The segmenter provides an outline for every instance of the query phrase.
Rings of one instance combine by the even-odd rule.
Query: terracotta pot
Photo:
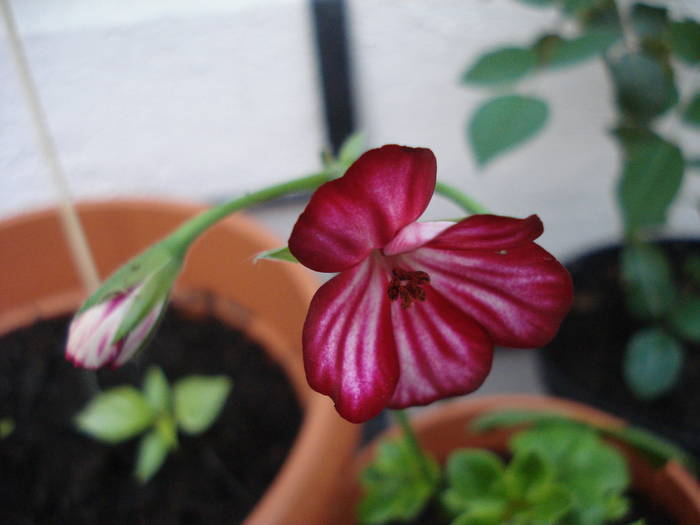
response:
[[[503,395],[478,397],[447,402],[426,410],[411,419],[418,438],[423,447],[432,453],[439,462],[444,463],[452,450],[465,447],[485,448],[500,453],[508,452],[508,440],[514,430],[501,430],[480,434],[467,432],[468,426],[473,419],[487,412],[506,409],[543,410],[566,414],[570,417],[599,427],[618,428],[626,425],[623,421],[586,405],[550,397],[529,395]],[[632,486],[653,502],[663,507],[683,525],[696,525],[700,523],[700,488],[691,474],[677,462],[671,462],[662,469],[655,469],[641,456],[625,444],[612,440],[613,444],[622,451],[628,462],[632,480]],[[337,525],[351,525],[355,523],[354,510],[362,495],[360,486],[357,482],[359,474],[374,457],[378,443],[382,439],[401,434],[395,425],[362,450],[356,459],[347,479],[354,480],[345,486],[342,500],[333,523]]]
[[[300,351],[301,329],[308,304],[318,284],[302,266],[264,261],[253,265],[252,258],[257,253],[283,244],[250,220],[238,214],[223,221],[200,238],[187,258],[184,270],[176,285],[172,299],[194,313],[202,307],[203,293],[216,296],[214,311],[218,317],[246,333],[266,348],[273,359],[284,369],[298,397],[304,416],[301,428],[288,458],[264,496],[246,520],[247,524],[324,524],[341,474],[346,468],[356,445],[360,427],[346,422],[339,417],[328,399],[313,392],[306,383]],[[5,268],[0,277],[0,335],[42,319],[71,313],[85,297],[66,246],[56,211],[47,210],[12,218],[0,224],[0,251]],[[128,259],[204,208],[192,205],[141,200],[81,204],[78,209],[102,278]]]

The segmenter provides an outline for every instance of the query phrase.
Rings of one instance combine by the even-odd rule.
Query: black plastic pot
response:
[[[577,258],[567,265],[574,281],[575,297],[573,309],[562,325],[556,339],[539,353],[540,373],[547,390],[553,394],[586,403],[620,416],[634,424],[645,427],[657,434],[675,442],[700,458],[700,344],[685,343],[685,362],[681,376],[672,391],[650,402],[637,399],[625,383],[622,372],[622,361],[627,342],[633,333],[646,325],[630,315],[626,308],[619,270],[620,245],[611,245]],[[691,254],[700,255],[700,240],[668,240],[659,243],[669,257],[677,285],[684,286],[681,280],[683,263]]]

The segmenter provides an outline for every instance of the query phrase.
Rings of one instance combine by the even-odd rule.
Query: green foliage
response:
[[[163,371],[156,367],[151,367],[146,373],[142,392],[131,386],[121,386],[99,393],[76,417],[76,425],[78,429],[96,439],[111,444],[119,443],[142,434],[137,455],[135,474],[139,481],[146,482],[158,471],[169,453],[178,447],[177,434],[178,428],[189,435],[204,432],[214,421],[221,411],[231,388],[231,380],[224,376],[189,376],[178,381],[171,390]]]
[[[505,47],[482,55],[463,75],[462,82],[469,84],[488,86],[496,84],[510,83],[516,81],[525,76],[533,70],[537,64],[537,54],[529,48],[511,47]]]
[[[696,342],[700,342],[700,297],[696,295],[687,294],[678,301],[671,310],[668,315],[668,321],[670,329],[681,338],[688,341]]]
[[[671,48],[676,55],[688,64],[695,64],[700,62],[700,24],[692,20],[686,20],[678,22],[673,22],[670,27],[670,37],[669,39]]]
[[[572,39],[557,39],[547,54],[546,63],[550,68],[557,68],[575,65],[587,60],[604,54],[609,48],[614,43],[619,39],[619,33],[608,30],[593,30]]]
[[[684,110],[683,115],[683,120],[687,123],[693,126],[700,127],[700,93],[696,93],[687,105]]]
[[[632,234],[643,228],[659,226],[665,223],[668,210],[680,188],[684,170],[684,160],[681,151],[677,146],[654,135],[650,135],[627,144],[623,173],[618,186],[618,195],[627,231]]]
[[[76,425],[80,430],[96,439],[113,444],[129,439],[139,434],[151,425],[155,417],[155,412],[149,405],[142,393],[133,387],[129,386],[121,386],[99,393],[76,418]]]
[[[299,262],[290,251],[288,247],[284,247],[271,249],[258,253],[254,258],[254,263],[262,259],[267,259],[283,261],[290,262]]]
[[[0,439],[4,439],[11,435],[14,432],[15,426],[14,420],[11,418],[0,418]]]
[[[615,89],[617,104],[624,115],[628,118],[640,123],[644,124],[663,113],[678,101],[678,94],[671,74],[657,58],[643,51],[626,53],[614,60],[609,60],[609,66]]]
[[[626,382],[638,397],[642,399],[654,399],[666,393],[673,387],[682,368],[683,360],[683,348],[677,339],[659,328],[653,327],[638,331],[628,342],[623,363],[623,371]]]
[[[676,297],[676,290],[672,278],[669,262],[661,249],[651,244],[633,243],[624,247],[621,260],[621,271],[626,289],[627,305],[630,311],[640,318],[647,319],[659,318],[669,310]]]
[[[197,434],[202,432],[210,426],[219,414],[230,392],[231,386],[231,380],[226,376],[189,376],[176,382],[173,389],[174,393],[174,408],[175,418],[180,428],[188,434]]]
[[[548,117],[547,105],[541,100],[536,98],[517,95],[508,95],[489,100],[476,111],[469,125],[469,137],[479,165],[484,165],[498,155],[526,141],[539,131],[544,125]]]
[[[669,23],[667,10],[666,8],[637,3],[632,6],[630,16],[636,35],[640,38],[654,38],[663,36],[667,29]]]
[[[424,508],[437,490],[440,478],[439,465],[431,458],[425,457],[425,461],[419,461],[407,439],[401,438],[395,440],[383,442],[379,446],[375,460],[361,474],[361,483],[365,491],[365,496],[358,506],[358,520],[364,524],[379,524],[397,520],[405,521],[416,517]]]
[[[621,517],[626,512],[627,502],[623,495],[629,483],[629,478],[624,460],[616,450],[602,441],[593,429],[560,418],[546,420],[540,419],[533,428],[516,434],[509,444],[514,458],[505,466],[499,457],[488,451],[469,449],[456,451],[450,456],[447,466],[447,487],[441,495],[441,501],[456,523],[487,525],[516,524],[525,525],[598,525]]]

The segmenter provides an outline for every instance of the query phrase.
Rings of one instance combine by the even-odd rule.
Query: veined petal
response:
[[[388,275],[377,254],[373,254],[370,258],[333,278],[318,290],[311,303],[303,330],[304,362],[308,381],[312,388],[333,398],[339,413],[351,422],[363,422],[377,414],[386,406],[394,390],[399,372],[387,294]]]
[[[492,215],[473,215],[453,225],[444,231],[431,242],[431,246],[437,248],[447,248],[460,247],[475,250],[501,250],[532,241],[540,236],[543,232],[543,225],[538,216],[532,215],[523,219]]]
[[[493,350],[493,345],[488,336],[477,323],[466,317],[428,285],[426,289],[426,301],[413,303],[409,308],[402,308],[398,302],[394,302],[391,310],[399,362],[400,377],[389,406],[396,409],[425,404],[447,397],[469,393],[477,389],[483,382],[491,369]]]
[[[401,229],[398,233],[382,250],[384,255],[390,256],[414,250],[430,241],[445,230],[455,225],[455,222],[443,221],[433,221],[429,222],[415,222],[408,225]]]
[[[130,332],[126,338],[116,344],[122,346],[110,365],[115,368],[121,366],[131,359],[146,343],[149,338],[161,316],[167,301],[163,300],[152,308],[144,319]]]
[[[436,159],[429,149],[388,145],[381,148],[368,151],[357,160],[342,177],[324,184],[315,192],[305,210],[296,222],[289,241],[289,249],[300,262],[311,269],[323,272],[336,272],[350,268],[366,258],[373,249],[381,248],[394,238],[399,229],[415,221],[425,210],[434,190],[436,174]]]
[[[410,257],[412,266],[430,274],[431,286],[455,306],[479,323],[487,332],[495,344],[519,348],[535,348],[547,343],[554,337],[563,318],[570,308],[573,296],[572,282],[566,269],[550,254],[535,243],[530,242],[500,250],[477,250],[458,247],[434,247],[434,243],[440,246],[445,243],[436,240],[403,257]]]

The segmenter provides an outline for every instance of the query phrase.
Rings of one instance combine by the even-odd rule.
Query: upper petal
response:
[[[427,207],[435,187],[436,167],[435,157],[429,149],[388,145],[365,153],[349,168],[344,176],[323,185],[315,192],[306,208],[297,220],[289,240],[290,251],[307,267],[324,272],[336,272],[352,267],[366,257],[372,249],[381,248],[391,240],[402,227],[415,221]]]
[[[398,376],[398,366],[389,310],[389,302],[386,292],[388,277],[387,271],[382,267],[377,255],[373,255],[355,267],[339,274],[321,287],[312,300],[303,330],[304,362],[308,381],[312,388],[333,398],[339,413],[351,422],[363,422],[379,413],[387,404],[394,390]]]
[[[414,303],[404,310],[397,301],[392,304],[392,318],[399,361],[400,377],[389,406],[396,409],[425,404],[447,397],[469,393],[477,389],[483,382],[491,369],[493,344],[482,328],[439,295],[431,286],[426,285],[426,301]]]
[[[475,250],[500,250],[523,244],[536,239],[543,233],[543,225],[538,216],[532,215],[524,219],[520,219],[494,215],[484,214],[480,215],[473,215],[460,221],[444,231],[431,242],[431,247],[442,248],[460,247]]]
[[[384,255],[390,256],[412,251],[428,242],[448,228],[453,226],[455,222],[443,221],[432,221],[428,222],[415,222],[408,225],[401,229],[398,233],[382,250]]]
[[[568,272],[551,254],[530,240],[541,232],[541,223],[535,216],[522,220],[491,216],[474,216],[467,219],[447,230],[419,249],[401,257],[410,257],[412,265],[429,273],[431,285],[453,304],[474,319],[484,328],[495,343],[503,346],[532,348],[544,345],[554,337],[563,318],[570,308],[573,296],[573,286]]]

